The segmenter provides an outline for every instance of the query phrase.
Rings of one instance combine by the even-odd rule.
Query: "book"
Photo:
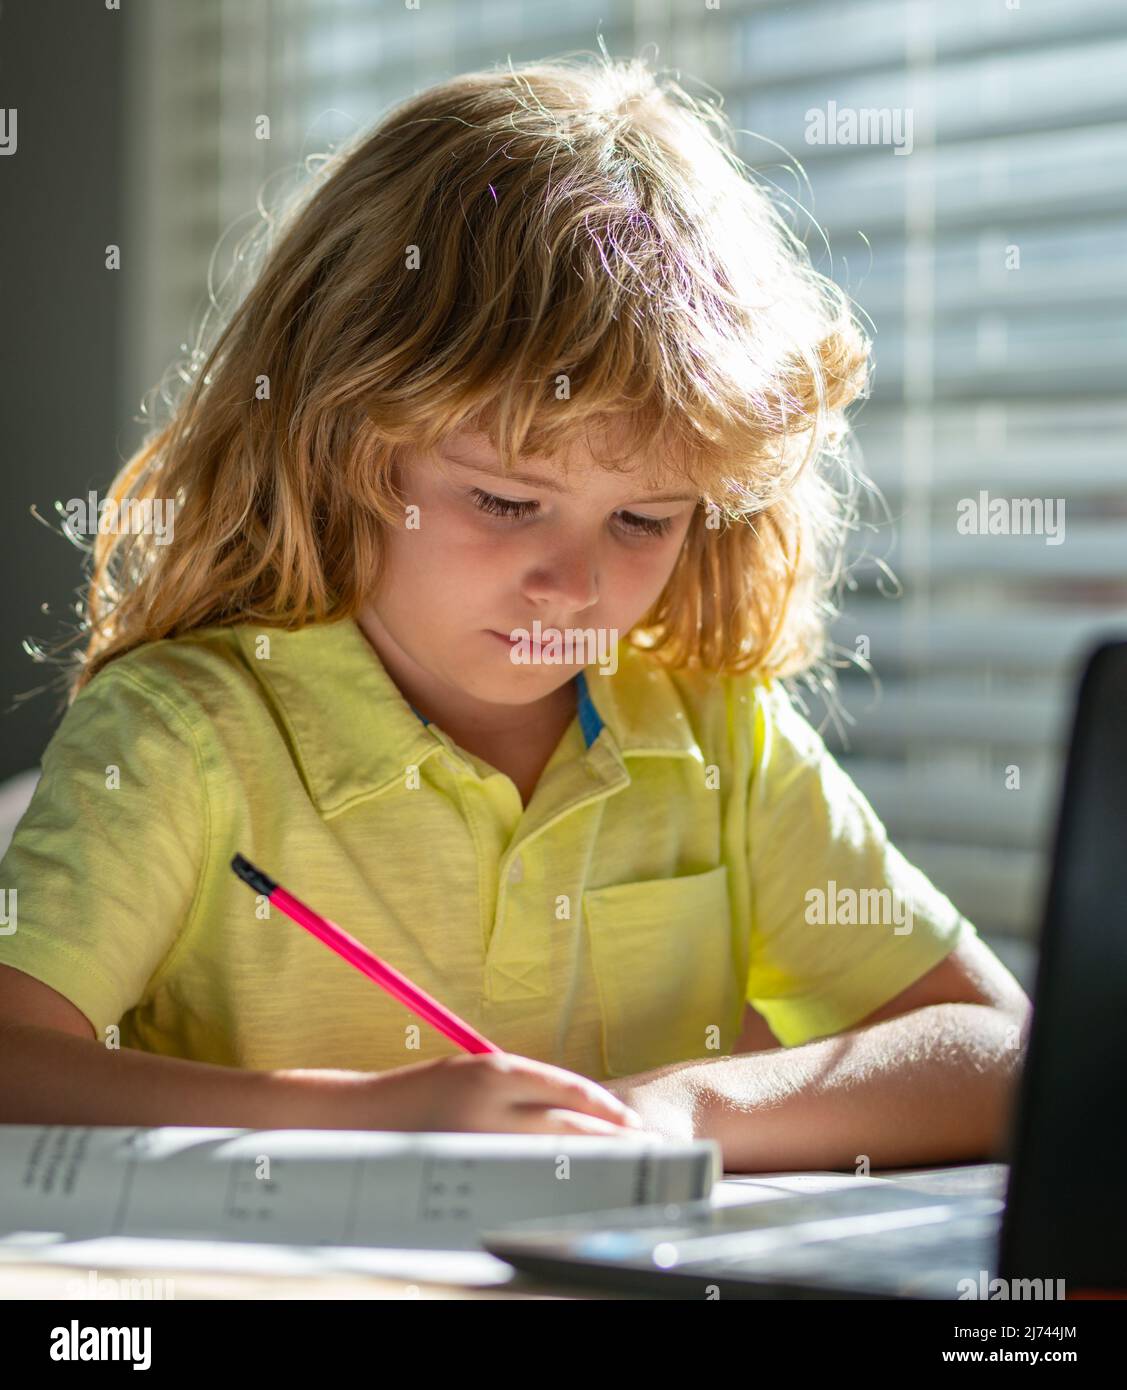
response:
[[[153,1128],[5,1125],[0,1126],[0,1244],[9,1255],[50,1241],[90,1242],[113,1238],[150,1241],[198,1241],[310,1248],[481,1251],[477,1233],[517,1219],[707,1199],[722,1174],[720,1145],[712,1140],[670,1142],[643,1135],[621,1137],[372,1131],[248,1129],[163,1126]]]

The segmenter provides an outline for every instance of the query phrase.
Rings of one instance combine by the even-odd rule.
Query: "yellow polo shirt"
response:
[[[239,852],[503,1047],[601,1080],[732,1051],[747,997],[786,1046],[847,1029],[937,964],[974,926],[889,843],[881,822],[777,682],[693,672],[667,673],[623,643],[614,675],[590,665],[574,679],[578,709],[525,809],[513,781],[421,719],[394,684],[352,619],[292,631],[249,625],[210,628],[146,645],[109,664],[70,705],[44,754],[42,775],[0,867],[0,887],[16,891],[16,930],[0,935],[0,959],[57,989],[85,1014],[101,1039],[117,1024],[123,1047],[253,1069],[316,1067],[380,1070],[456,1052],[456,1046],[237,879],[229,862]]]

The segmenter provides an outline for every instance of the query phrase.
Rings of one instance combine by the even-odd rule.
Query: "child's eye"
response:
[[[535,510],[538,504],[532,501],[514,501],[489,494],[475,487],[470,493],[476,506],[483,511],[499,515],[514,517],[525,517]]]
[[[527,517],[537,510],[538,503],[532,501],[516,501],[495,496],[475,487],[470,493],[475,506],[488,513],[515,518]],[[644,517],[624,511],[619,514],[624,530],[631,534],[657,537],[667,534],[672,524],[672,518],[659,519]]]

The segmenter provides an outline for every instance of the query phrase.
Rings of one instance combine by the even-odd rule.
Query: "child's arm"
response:
[[[380,1109],[379,1076],[368,1078],[372,1083],[366,1099],[368,1126],[358,1120],[334,1123],[334,1104],[346,1083],[356,1081],[356,1074],[345,1072],[257,1072],[148,1054],[132,1049],[109,1050],[93,1039],[83,1039],[48,1027],[3,1021],[0,1025],[0,1113],[7,1124],[65,1124],[107,1126],[177,1125],[264,1128],[396,1127]]]
[[[788,1169],[857,1169],[862,1164],[877,1169],[934,1163],[999,1161],[1008,1130],[1021,1054],[1019,1017],[985,1005],[941,1004],[796,1047],[702,1063],[694,1079],[706,1096],[704,1133],[721,1142],[726,1170],[748,1172]],[[646,1113],[636,1094],[619,1092],[621,1097]]]
[[[102,1046],[85,1016],[58,992],[15,968],[0,965],[0,1123],[43,1124],[412,1130],[481,1130],[493,1132],[627,1135],[626,1109],[599,1085],[555,1067],[510,1054],[456,1055],[376,1073],[326,1069],[253,1071]]]
[[[173,1124],[230,1127],[331,1127],[334,1100],[340,1093],[343,1079],[355,1076],[346,1072],[255,1072],[146,1054],[132,1049],[109,1049],[100,1044],[88,1019],[62,994],[16,968],[0,965],[0,1115],[4,1123],[119,1125]],[[382,1123],[377,1086],[371,1090],[372,1125]]]
[[[681,1138],[708,1137],[720,1142],[726,1172],[856,1168],[864,1158],[876,1169],[927,1163],[995,1160],[1006,1135],[1031,1014],[1029,999],[985,944],[974,937],[906,990],[848,1030],[795,1047],[773,1047],[758,1040],[741,1055],[684,1062],[607,1084],[612,1093],[639,1111],[648,1124]]]

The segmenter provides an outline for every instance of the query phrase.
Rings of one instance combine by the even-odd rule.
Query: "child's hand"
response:
[[[353,1115],[351,1127],[433,1131],[465,1131],[534,1134],[548,1133],[623,1136],[640,1134],[640,1125],[631,1123],[632,1112],[600,1084],[570,1071],[515,1054],[465,1054],[402,1067],[372,1076],[357,1077],[356,1088],[348,1087],[345,1101]]]

